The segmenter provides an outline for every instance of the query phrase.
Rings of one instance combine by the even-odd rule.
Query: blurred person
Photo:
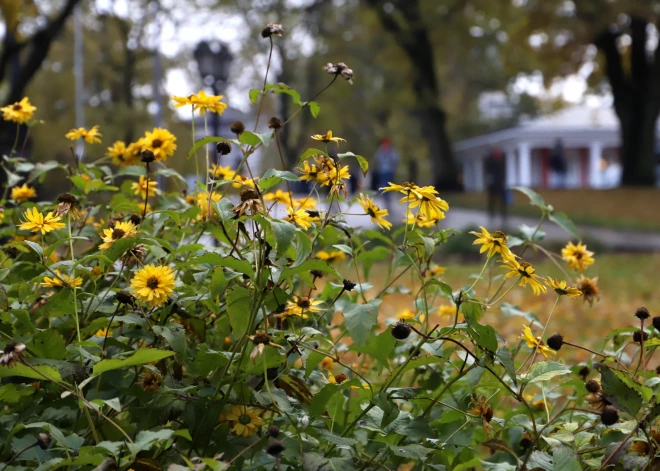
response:
[[[498,206],[499,212],[502,218],[502,224],[506,226],[507,214],[506,163],[504,154],[500,148],[496,147],[491,149],[489,154],[485,160],[485,173],[487,196],[487,203],[490,223],[492,223],[496,215],[496,206]]]
[[[563,188],[566,186],[567,164],[565,156],[564,147],[561,139],[557,138],[551,151],[550,159],[551,179],[551,188]]]
[[[377,188],[381,188],[387,186],[390,182],[394,182],[394,177],[400,159],[398,154],[392,145],[390,139],[386,137],[381,139],[380,143],[375,153],[374,158],[375,167],[374,176],[377,182]],[[386,208],[391,212],[390,201],[390,192],[383,194]]]

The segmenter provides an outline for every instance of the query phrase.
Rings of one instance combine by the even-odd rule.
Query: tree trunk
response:
[[[394,15],[384,10],[384,0],[366,0],[367,5],[375,11],[384,29],[392,34],[395,40],[407,55],[411,65],[413,78],[413,89],[415,101],[414,115],[419,121],[423,137],[427,142],[429,157],[432,164],[434,183],[439,190],[457,190],[462,188],[458,180],[458,167],[454,159],[450,141],[446,129],[446,116],[440,104],[440,89],[437,78],[433,48],[420,9],[420,0],[404,0],[390,1],[403,21],[396,21]]]
[[[621,184],[627,186],[655,186],[656,182],[655,172],[656,162],[656,125],[660,111],[660,46],[656,49],[654,61],[650,61],[646,50],[647,38],[647,20],[632,18],[630,27],[632,40],[631,51],[630,73],[624,72],[623,61],[616,42],[620,33],[608,29],[600,33],[595,43],[606,59],[606,73],[614,98],[614,109],[620,122],[621,148],[620,156],[623,169]]]

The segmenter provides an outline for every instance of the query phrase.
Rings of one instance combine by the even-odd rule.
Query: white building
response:
[[[517,127],[463,140],[455,144],[456,155],[463,169],[464,186],[467,191],[480,191],[485,189],[484,176],[484,161],[493,147],[499,148],[506,154],[506,175],[508,187],[519,186],[550,188],[556,186],[550,171],[550,154],[557,139],[561,139],[564,149],[564,156],[567,166],[567,172],[562,186],[568,188],[609,188],[618,186],[620,182],[621,168],[619,157],[620,137],[618,120],[611,106],[590,107],[586,105],[578,105],[522,123]]]

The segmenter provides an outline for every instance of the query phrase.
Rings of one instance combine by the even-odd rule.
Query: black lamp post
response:
[[[233,56],[226,44],[216,41],[210,43],[206,41],[201,41],[196,47],[194,51],[194,57],[197,63],[199,72],[203,81],[204,85],[211,88],[213,95],[218,95],[218,90],[222,89],[226,86],[229,74],[230,67],[233,60]],[[212,113],[212,125],[213,135],[218,136],[220,132],[220,114]]]

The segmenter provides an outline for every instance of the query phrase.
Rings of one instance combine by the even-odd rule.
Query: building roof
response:
[[[585,104],[581,104],[562,109],[552,113],[532,119],[521,121],[519,125],[515,127],[470,138],[455,143],[455,151],[460,152],[496,145],[509,145],[522,141],[528,141],[532,143],[545,143],[550,142],[559,137],[567,141],[577,143],[600,140],[609,145],[618,145],[619,137],[619,121],[612,107],[603,105],[595,107]]]

